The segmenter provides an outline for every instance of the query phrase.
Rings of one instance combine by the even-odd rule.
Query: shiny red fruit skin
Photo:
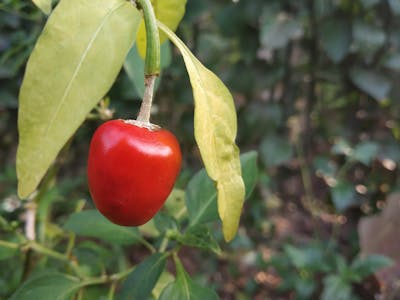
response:
[[[136,226],[144,224],[154,216],[165,202],[173,187],[180,170],[182,157],[178,142],[174,135],[168,131],[163,129],[152,130],[127,123],[122,120],[111,120],[101,125],[94,134],[91,141],[88,160],[88,179],[89,189],[93,200],[98,210],[113,223],[125,226]]]

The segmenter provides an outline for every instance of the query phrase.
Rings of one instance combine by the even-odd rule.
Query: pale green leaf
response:
[[[50,14],[52,7],[52,0],[32,0],[35,5],[44,13],[47,15]]]
[[[195,114],[194,118],[195,130],[195,138],[199,148],[207,173],[216,183],[218,194],[218,212],[223,224],[223,230],[225,239],[229,241],[233,239],[237,231],[245,195],[245,188],[241,173],[239,154],[239,150],[235,143],[237,128],[237,122],[235,108],[232,96],[229,91],[217,76],[202,65],[181,40],[166,26],[159,22],[159,27],[163,30],[182,53],[190,79],[193,90],[195,105]]]
[[[76,278],[59,273],[53,272],[46,272],[33,277],[24,282],[12,296],[9,300],[21,300],[44,299],[65,300],[70,299],[73,293],[77,291],[80,287],[84,285]]]
[[[128,1],[120,0],[62,0],[51,15],[29,59],[23,83],[20,91],[19,114],[19,144],[17,156],[17,172],[19,181],[18,192],[21,197],[26,197],[34,191],[44,174],[63,146],[85,119],[89,112],[110,88],[122,66],[126,55],[134,40],[140,19],[140,14]]]
[[[185,7],[187,0],[151,0],[155,13],[157,19],[164,24],[170,29],[175,32],[179,24],[185,13]],[[136,43],[139,53],[144,59],[146,51],[146,38],[145,25],[143,19],[140,24],[139,29],[137,34]],[[161,44],[166,40],[167,36],[163,33],[160,32],[160,42]]]

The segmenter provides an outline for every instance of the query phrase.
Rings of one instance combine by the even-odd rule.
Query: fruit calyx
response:
[[[161,127],[160,126],[149,122],[136,120],[130,119],[126,120],[122,119],[120,120],[124,122],[124,123],[136,126],[141,128],[145,128],[151,131],[156,131],[161,129]]]

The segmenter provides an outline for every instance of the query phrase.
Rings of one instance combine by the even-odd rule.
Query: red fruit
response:
[[[150,129],[134,125],[132,121],[113,120],[103,123],[94,134],[90,146],[88,162],[88,180],[91,196],[98,210],[111,221],[117,224],[127,226],[137,226],[145,223],[153,217],[165,202],[173,187],[181,166],[181,152],[178,142],[173,134],[166,130],[156,127]]]

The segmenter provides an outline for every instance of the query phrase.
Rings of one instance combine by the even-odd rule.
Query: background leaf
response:
[[[383,268],[393,265],[393,261],[387,257],[380,255],[371,255],[366,257],[357,257],[352,263],[350,268],[356,275],[354,279],[355,281],[360,282],[364,278],[370,275]]]
[[[351,284],[347,282],[339,276],[337,275],[330,275],[324,278],[324,287],[321,299],[324,300],[354,300],[354,298],[352,292]]]
[[[232,240],[236,233],[238,228],[245,195],[245,189],[241,173],[239,155],[239,150],[235,143],[237,128],[236,112],[232,97],[229,91],[216,75],[203,66],[178,37],[164,25],[159,22],[159,27],[165,32],[182,53],[189,75],[193,90],[195,105],[195,114],[194,118],[195,128],[195,138],[208,174],[217,183],[218,197],[218,212],[223,224],[224,237],[228,241]]]
[[[170,29],[175,32],[179,24],[185,13],[185,7],[187,0],[151,0],[155,13],[157,19],[164,24]],[[136,44],[138,52],[143,59],[146,52],[146,37],[144,20],[142,20],[140,24],[139,29],[137,33]],[[165,33],[160,32],[160,45],[167,39]]]
[[[217,300],[219,299],[215,292],[199,285],[192,280],[183,268],[182,264],[179,261],[176,265],[177,271],[177,279],[166,287],[161,294],[159,300],[172,300],[170,299],[179,300],[205,300],[203,299],[212,300]]]
[[[280,137],[274,136],[266,136],[262,141],[260,148],[260,153],[262,160],[266,165],[270,167],[280,165],[285,163],[289,161],[293,157],[294,153],[293,148],[288,141]]]
[[[264,47],[268,49],[279,49],[284,47],[288,44],[290,40],[298,38],[302,36],[303,30],[301,25],[299,21],[288,16],[282,14],[277,16],[273,23],[267,22],[264,23],[261,29],[261,42]]]
[[[356,195],[354,187],[351,183],[341,180],[337,182],[335,186],[331,188],[331,192],[332,198],[335,208],[339,211],[343,211],[356,203]]]
[[[51,15],[29,59],[20,93],[18,126],[19,130],[19,143],[17,157],[18,190],[20,197],[24,198],[33,192],[62,147],[82,123],[89,112],[110,88],[122,65],[126,55],[133,42],[140,19],[140,14],[129,2],[122,0],[62,0]]]
[[[349,52],[352,40],[350,23],[345,20],[335,19],[331,19],[324,22],[320,28],[321,32],[321,40],[322,46],[330,59],[337,63],[343,60],[348,53]]]
[[[160,253],[155,253],[147,258],[142,262],[138,265],[135,268],[130,274],[124,282],[118,295],[116,299],[118,300],[137,299],[148,299],[159,278],[165,269],[166,259],[168,255]]]
[[[53,272],[46,272],[28,279],[27,281],[23,283],[20,287],[12,296],[9,300],[24,300],[41,299],[45,300],[49,299],[60,300],[64,300],[69,299],[73,293],[77,291],[82,285],[78,279],[64,274]]]
[[[361,90],[375,99],[379,101],[385,99],[390,91],[391,87],[390,81],[384,76],[376,72],[359,68],[353,68],[350,73],[350,77],[353,83]]]
[[[110,222],[96,210],[85,210],[71,215],[65,223],[64,228],[73,232],[78,235],[82,236],[98,238],[102,240],[121,245],[127,245],[135,243],[141,239],[137,228],[120,226]]]

